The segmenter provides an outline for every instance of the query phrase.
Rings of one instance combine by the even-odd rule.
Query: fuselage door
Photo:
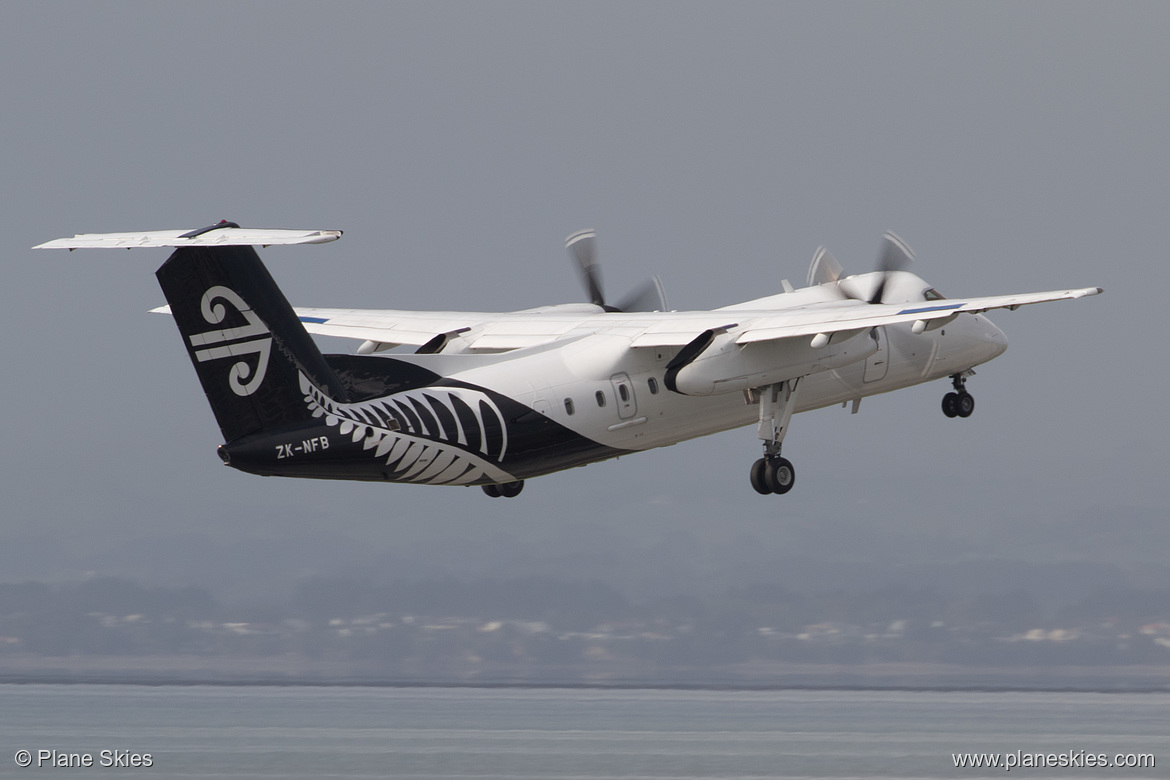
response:
[[[637,409],[633,385],[628,375],[624,373],[612,375],[611,379],[617,404],[618,414],[621,419],[630,419],[636,415]]]
[[[871,382],[880,380],[886,377],[888,369],[889,355],[886,335],[884,327],[880,326],[872,329],[869,336],[877,342],[877,351],[868,357],[865,364],[863,378],[863,382]]]

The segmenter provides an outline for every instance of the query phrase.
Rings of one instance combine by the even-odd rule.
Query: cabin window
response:
[[[575,411],[574,403],[571,398],[564,398],[564,404],[565,410],[568,415],[573,415]]]
[[[629,392],[628,387],[624,384],[620,384],[618,387],[620,399],[624,403],[629,401]]]
[[[924,300],[928,301],[945,300],[946,298],[934,288],[928,288],[923,294]]]
[[[658,384],[655,378],[652,377],[647,380],[648,387],[651,394],[658,394]]]
[[[598,407],[604,407],[606,404],[606,399],[605,395],[603,391],[598,390],[595,394],[595,397]]]

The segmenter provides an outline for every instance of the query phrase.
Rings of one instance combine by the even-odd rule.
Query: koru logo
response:
[[[203,294],[200,307],[203,318],[210,324],[221,324],[229,313],[221,300],[233,306],[246,321],[246,326],[210,331],[188,337],[197,361],[201,362],[224,358],[234,358],[254,354],[260,356],[254,372],[246,360],[237,361],[231,368],[229,374],[229,385],[234,393],[240,396],[249,396],[258,389],[265,375],[271,351],[272,337],[267,327],[236,292],[224,286],[212,286]]]

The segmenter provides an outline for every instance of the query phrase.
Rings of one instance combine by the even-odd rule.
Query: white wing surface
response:
[[[822,333],[830,334],[839,331],[919,321],[927,322],[961,313],[979,313],[1002,308],[1013,310],[1024,305],[1085,297],[1102,293],[1102,288],[1092,287],[1069,290],[963,299],[946,299],[906,304],[871,304],[860,301],[850,301],[832,310],[827,308],[814,315],[808,308],[800,312],[776,313],[757,321],[737,337],[738,344]]]
[[[787,309],[743,309],[718,311],[602,313],[598,311],[558,311],[558,306],[543,310],[507,313],[297,308],[296,312],[310,333],[392,344],[423,345],[439,334],[460,331],[471,349],[495,351],[528,347],[570,337],[606,332],[630,337],[632,347],[683,346],[707,329],[735,332],[739,344],[868,328],[882,325],[934,320],[965,312],[978,313],[1000,308],[1014,309],[1029,304],[1091,296],[1103,291],[1098,287],[1058,291],[962,299],[948,299],[908,304],[872,304],[855,300],[824,302]]]

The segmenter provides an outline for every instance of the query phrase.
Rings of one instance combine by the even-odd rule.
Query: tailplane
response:
[[[252,247],[260,245],[321,244],[336,240],[343,234],[338,230],[241,229],[236,223],[223,222],[195,230],[144,231],[128,233],[81,234],[44,243],[35,249],[176,247],[176,252],[155,272],[224,437],[228,443],[259,431],[303,424],[312,418],[302,386],[302,378],[338,401],[349,397]]]

